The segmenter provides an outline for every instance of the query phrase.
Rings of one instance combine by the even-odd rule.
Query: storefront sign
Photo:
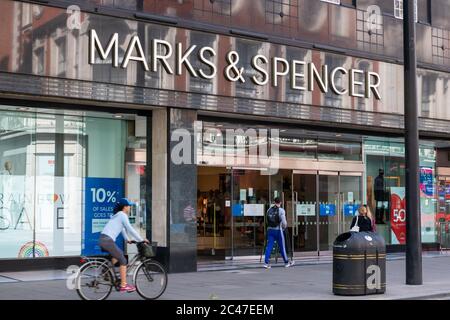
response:
[[[264,204],[244,204],[244,216],[264,216]]]
[[[392,235],[392,244],[406,244],[406,214],[405,191],[405,187],[391,187],[391,206],[390,219]]]
[[[240,201],[246,201],[247,199],[247,189],[240,189]]]
[[[244,206],[240,204],[233,204],[232,209],[232,213],[233,217],[237,217],[244,216]]]
[[[334,204],[320,204],[320,216],[335,216],[336,214],[336,205]]]
[[[23,258],[53,256],[79,255],[81,244],[81,217],[80,212],[82,197],[79,191],[82,189],[82,179],[77,177],[57,177],[46,175],[40,175],[33,177],[20,175],[0,174],[0,258]]]
[[[183,75],[183,71],[187,71],[192,78],[214,79],[218,74],[222,74],[227,81],[244,83],[250,81],[259,86],[265,86],[270,82],[272,86],[277,87],[286,81],[282,77],[289,77],[291,90],[307,91],[314,91],[316,84],[323,93],[331,91],[337,95],[347,95],[363,98],[371,98],[373,94],[377,100],[382,100],[378,89],[381,83],[379,73],[357,69],[338,67],[331,69],[326,65],[318,66],[312,62],[297,60],[289,60],[279,57],[268,58],[261,54],[254,55],[250,61],[240,61],[239,52],[233,51],[228,52],[224,57],[219,57],[220,60],[225,59],[226,65],[223,70],[218,71],[216,55],[216,49],[207,46],[199,48],[195,45],[183,47],[183,43],[179,42],[174,45],[164,40],[158,39],[145,40],[151,42],[151,48],[148,58],[144,53],[141,39],[136,35],[129,37],[126,50],[122,60],[119,56],[119,39],[119,33],[114,33],[105,46],[101,43],[96,31],[92,28],[89,33],[89,64],[95,64],[100,61],[111,60],[111,67],[127,69],[130,60],[141,64],[146,71],[156,73],[159,68],[163,68],[167,74]],[[194,67],[195,63],[190,63],[194,57],[209,71]],[[247,75],[242,64],[250,65],[252,70]],[[343,81],[344,75],[348,81]]]
[[[354,193],[352,192],[348,192],[347,196],[348,200],[349,203],[353,203],[354,201]]]
[[[421,196],[429,198],[433,198],[435,193],[435,187],[433,181],[433,169],[430,167],[421,167],[420,170],[420,186]]]
[[[360,206],[361,205],[355,204],[344,204],[343,208],[344,214],[344,216],[355,216],[357,213]]]
[[[84,236],[82,244],[82,254],[87,256],[94,255],[101,255],[102,253],[100,248],[98,245],[98,241],[100,234],[113,212],[114,206],[116,201],[124,196],[124,180],[116,178],[86,178],[85,185],[85,208],[84,231]],[[119,247],[123,248],[123,238],[120,234],[116,242]]]
[[[316,214],[316,205],[314,204],[297,204],[296,207],[296,215],[299,216],[315,216]]]

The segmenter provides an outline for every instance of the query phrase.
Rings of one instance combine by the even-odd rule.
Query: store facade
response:
[[[335,236],[347,230],[359,205],[368,204],[377,220],[377,231],[382,234],[392,250],[402,250],[405,239],[403,112],[403,67],[396,60],[401,48],[390,39],[389,30],[398,28],[399,21],[385,17],[384,47],[360,47],[359,34],[353,30],[368,1],[354,7],[324,3],[310,7],[301,1],[297,5],[317,14],[317,26],[309,31],[331,47],[285,38],[272,29],[259,33],[220,29],[222,22],[200,21],[198,9],[190,20],[182,15],[189,10],[176,4],[168,4],[166,9],[178,8],[172,18],[151,15],[161,9],[144,5],[139,8],[107,8],[108,4],[97,4],[94,9],[82,1],[74,8],[64,1],[42,5],[18,1],[0,0],[0,9],[8,13],[1,23],[0,74],[0,189],[0,269],[73,262],[81,255],[99,254],[96,239],[118,197],[126,196],[137,202],[130,220],[141,234],[158,242],[158,257],[174,272],[193,271],[202,259],[233,259],[243,256],[259,256],[264,248],[265,230],[264,213],[275,197],[281,197],[288,216],[289,241],[294,256],[328,254]],[[431,248],[449,247],[450,145],[448,130],[450,122],[450,75],[446,59],[439,63],[434,54],[423,49],[419,55],[423,63],[418,72],[421,140],[420,155],[422,243]],[[433,26],[420,25],[419,47],[424,48],[435,40]],[[350,47],[347,54],[326,37],[334,32]],[[335,18],[340,27],[332,32],[322,15]]]

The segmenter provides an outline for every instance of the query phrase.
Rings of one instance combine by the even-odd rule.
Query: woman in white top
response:
[[[110,253],[112,257],[112,264],[120,263],[120,268],[119,266],[121,281],[120,292],[132,292],[136,290],[134,286],[127,284],[126,278],[127,270],[127,261],[122,250],[115,243],[117,237],[121,233],[127,242],[131,243],[128,236],[129,233],[136,241],[149,243],[148,239],[143,239],[130,224],[128,217],[130,211],[130,207],[135,204],[125,198],[121,198],[116,204],[114,210],[114,214],[105,226],[99,238],[99,244],[102,249]]]

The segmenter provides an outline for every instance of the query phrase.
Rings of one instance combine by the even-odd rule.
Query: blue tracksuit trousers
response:
[[[288,260],[286,252],[285,240],[283,232],[281,228],[279,229],[272,229],[268,228],[267,230],[268,234],[267,236],[268,238],[265,255],[265,264],[269,264],[271,254],[274,244],[275,240],[276,241],[279,248],[279,250],[282,256],[285,263],[288,263]]]

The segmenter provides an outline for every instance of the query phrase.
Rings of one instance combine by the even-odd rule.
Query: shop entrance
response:
[[[212,257],[216,259],[234,258],[241,256],[249,256],[260,257],[264,251],[266,232],[265,213],[277,196],[282,202],[282,206],[285,210],[288,224],[286,235],[290,254],[294,256],[328,254],[332,247],[333,241],[339,234],[349,230],[352,219],[362,202],[362,180],[363,172],[308,170],[296,170],[280,169],[276,175],[268,175],[261,169],[198,167],[198,204],[197,219],[198,249],[199,257]]]
[[[294,255],[326,253],[331,250],[334,239],[340,234],[350,229],[351,221],[362,201],[362,172],[317,171],[299,170],[281,170],[280,174],[272,178],[272,193],[275,198],[279,193],[287,215],[288,225],[288,235]]]
[[[438,227],[438,238],[441,248],[446,249],[450,249],[450,176],[438,176],[438,213],[436,216],[436,223]]]

